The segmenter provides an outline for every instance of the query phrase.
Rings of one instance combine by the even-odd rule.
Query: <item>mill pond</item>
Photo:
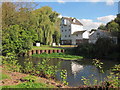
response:
[[[109,70],[115,65],[120,63],[116,61],[106,60],[101,61],[104,63],[103,66],[104,73],[100,73],[100,71],[95,67],[97,66],[93,65],[92,60],[88,59],[87,61],[87,59],[83,60],[66,60],[54,58],[55,59],[51,58],[53,59],[49,59],[49,61],[47,62],[49,65],[58,66],[57,70],[58,68],[58,71],[56,73],[55,78],[57,81],[61,81],[60,72],[59,70],[67,70],[67,77],[66,81],[68,82],[68,86],[73,87],[80,87],[78,86],[84,85],[83,80],[82,82],[83,77],[89,79],[91,84],[92,85],[95,79],[98,80],[99,83],[102,79],[102,81],[106,80],[103,78],[106,78],[109,74]],[[43,61],[43,57],[42,59],[37,57],[29,57],[29,59],[33,64],[37,64],[42,62]],[[26,58],[24,57],[21,57],[20,56],[19,61],[22,66]]]

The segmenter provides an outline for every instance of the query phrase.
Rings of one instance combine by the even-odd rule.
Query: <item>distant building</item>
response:
[[[82,43],[87,42],[89,37],[89,33],[87,32],[88,31],[83,29],[83,24],[75,18],[62,17],[61,22],[61,28],[60,26],[61,34],[61,44],[70,44],[74,45]]]
[[[91,43],[95,44],[98,39],[101,38],[110,38],[115,42],[113,43],[117,44],[117,37],[110,35],[112,34],[108,31],[98,29],[98,30],[90,32],[89,37],[89,43]]]

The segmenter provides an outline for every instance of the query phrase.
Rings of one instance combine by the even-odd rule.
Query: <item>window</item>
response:
[[[70,38],[70,35],[69,36]]]
[[[71,31],[71,29],[68,30]]]
[[[60,27],[63,28],[63,26]]]
[[[67,31],[66,29],[65,31]]]
[[[66,34],[65,37],[67,37]]]
[[[68,24],[67,23],[66,19],[64,19],[64,25]]]
[[[63,33],[63,30],[62,31]]]
[[[75,35],[78,37],[78,34]]]

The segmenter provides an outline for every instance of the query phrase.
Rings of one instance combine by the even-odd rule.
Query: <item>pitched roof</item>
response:
[[[61,18],[68,20],[70,20],[68,21],[72,24],[81,25],[83,26],[83,24],[75,18],[63,17]],[[75,20],[75,22],[72,21]]]
[[[109,31],[105,30],[97,29],[96,31],[90,32],[90,36],[94,34],[94,33],[99,31],[109,35],[111,34]]]
[[[73,35],[79,34],[83,34],[86,30],[82,31],[77,31],[72,34]]]

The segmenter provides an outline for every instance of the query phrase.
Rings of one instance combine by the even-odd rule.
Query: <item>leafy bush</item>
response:
[[[93,58],[104,59],[119,59],[120,57],[119,53],[118,49],[119,51],[119,46],[114,44],[111,39],[107,38],[99,38],[95,44],[86,43],[82,44],[81,44],[73,50],[76,51],[75,54],[89,58]]]
[[[101,76],[99,84],[98,81],[95,77],[92,77],[95,75],[91,75],[92,78],[95,78],[91,80],[93,80],[91,84],[91,82],[90,79],[88,79],[83,76],[82,75],[82,79],[81,79],[85,85],[90,86],[99,85],[99,87],[109,88],[107,87],[112,88],[119,88],[120,86],[120,79],[119,81],[120,77],[120,64],[118,65],[116,65],[108,71],[110,71],[110,74],[107,76],[108,77],[103,79]],[[101,60],[93,59],[93,63],[100,72],[100,73],[104,73],[102,66],[104,64],[100,61]]]
[[[31,73],[35,71],[35,66],[34,68],[33,62],[28,59],[27,58],[24,62],[24,64],[22,68],[22,71],[25,73]]]
[[[8,57],[4,57],[3,55],[2,60],[3,58],[2,63],[4,65],[5,69],[16,72],[21,72],[21,70],[22,66],[18,63],[18,60],[16,60],[15,56],[11,55]]]
[[[67,77],[67,71],[65,70],[61,70],[60,74],[62,81],[64,85],[68,85],[68,82],[66,81]]]
[[[29,75],[27,76],[22,78],[23,80],[31,82],[35,82],[37,79],[37,77],[35,76]]]
[[[93,56],[94,52],[94,49],[95,45],[93,44],[86,43],[82,44],[78,45],[79,46],[75,48],[76,53],[77,55],[81,55],[86,57],[90,57],[89,58]]]

